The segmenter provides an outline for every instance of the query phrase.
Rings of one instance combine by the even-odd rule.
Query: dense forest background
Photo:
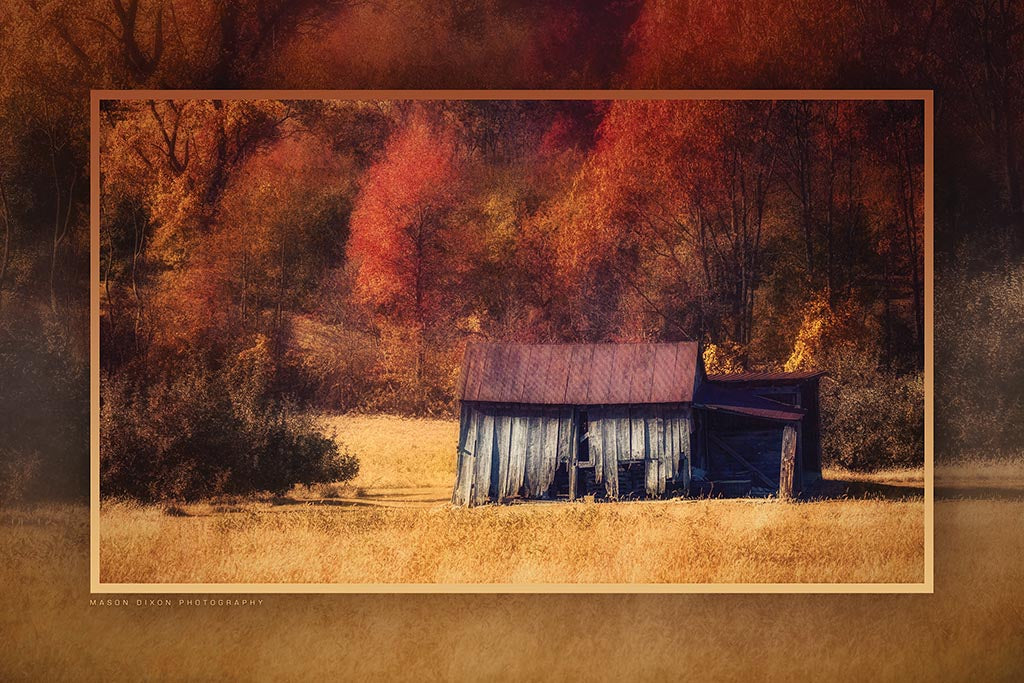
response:
[[[120,140],[158,140],[144,157],[121,154],[124,171],[103,177],[107,324],[106,372],[128,367],[151,388],[186,361],[195,386],[120,392],[126,405],[181,405],[171,397],[212,390],[211,371],[252,380],[251,400],[231,407],[234,428],[243,429],[246,414],[268,410],[276,421],[243,433],[278,446],[296,437],[315,459],[323,450],[278,425],[291,410],[275,389],[300,384],[314,401],[414,412],[443,410],[460,339],[479,334],[537,339],[707,338],[721,367],[825,363],[896,400],[900,397],[870,375],[908,382],[920,366],[920,274],[907,229],[918,219],[921,198],[913,194],[920,114],[889,105],[876,111],[806,112],[787,106],[731,110],[729,127],[704,126],[669,112],[559,105],[527,109],[481,105],[431,112],[413,106],[144,102],[104,111],[112,157]],[[995,0],[855,4],[826,8],[810,3],[722,5],[711,2],[617,2],[595,11],[586,3],[495,2],[195,2],[129,0],[23,1],[0,8],[0,211],[3,233],[0,267],[0,402],[5,496],[84,494],[88,459],[88,88],[93,87],[655,87],[936,88],[936,427],[939,458],[1012,452],[1024,437],[1020,337],[1024,324],[1021,161],[1022,18],[1020,6]],[[407,263],[395,263],[380,236],[418,222],[427,267],[410,297]],[[715,258],[676,262],[675,249],[703,238],[685,233],[700,225],[715,226]],[[638,152],[672,147],[702,152],[708,165],[684,166]],[[370,387],[332,382],[330,373],[354,371],[361,362],[375,369]],[[831,329],[856,342],[854,353],[822,358]],[[507,135],[489,138],[493,117],[508,117]],[[406,202],[426,207],[419,216],[388,215]],[[238,398],[211,395],[193,405],[220,405]],[[332,359],[330,349],[369,349],[373,359],[342,351]],[[314,248],[317,260],[298,261],[299,246]],[[881,144],[849,144],[859,135],[881,137]],[[803,128],[809,160],[792,138]],[[803,180],[830,191],[802,193]],[[285,169],[286,183],[270,182],[276,168]],[[667,125],[642,127],[659,112]],[[165,188],[152,197],[138,187]]]
[[[299,408],[455,416],[457,376],[466,342],[472,338],[551,342],[701,340],[711,371],[827,368],[827,453],[848,466],[919,464],[923,453],[923,102],[773,101],[379,101],[104,101],[101,128],[101,248],[104,484],[133,493],[140,460],[168,458],[174,465],[145,476],[146,481],[217,479],[207,469],[228,451],[276,463],[296,450],[241,438],[209,409],[209,392],[223,385],[237,404],[239,393],[258,397],[259,406],[291,399]],[[231,462],[222,469],[232,491],[253,477]],[[181,406],[203,402],[199,416]],[[209,435],[181,440],[181,433]]]

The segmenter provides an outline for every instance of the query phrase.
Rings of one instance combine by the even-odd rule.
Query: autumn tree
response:
[[[427,113],[415,108],[386,145],[382,158],[367,171],[351,217],[351,236],[347,253],[356,271],[356,293],[361,301],[396,324],[406,326],[412,336],[413,380],[418,385],[423,378],[426,344],[430,336],[452,321],[459,306],[458,279],[463,267],[458,250],[460,228],[455,209],[459,176],[456,161],[456,142],[449,132],[428,118]]]
[[[755,293],[760,278],[768,214],[768,200],[774,186],[776,146],[770,134],[774,105],[770,103],[618,102],[610,109],[601,126],[601,139],[586,173],[592,190],[580,198],[580,226],[590,225],[583,234],[568,233],[567,255],[578,264],[580,257],[602,259],[613,243],[617,251],[610,267],[622,269],[618,279],[638,296],[641,303],[659,316],[672,334],[688,338],[725,335],[744,344],[749,343]]]
[[[131,101],[107,105],[103,111],[103,148],[101,224],[101,255],[107,326],[112,350],[106,361],[119,362],[116,350],[129,348],[119,340],[125,332],[133,338],[129,345],[139,353],[155,338],[157,318],[150,314],[156,297],[179,276],[194,277],[196,271],[185,272],[184,265],[199,266],[193,255],[205,251],[221,207],[221,196],[235,173],[247,160],[279,139],[290,113],[283,103],[192,101]],[[198,286],[173,299],[180,304],[198,300],[205,287]],[[130,328],[119,325],[119,320],[133,320]]]

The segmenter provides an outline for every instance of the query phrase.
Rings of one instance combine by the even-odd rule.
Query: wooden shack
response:
[[[452,498],[454,504],[469,505],[518,499],[574,499],[585,494],[611,499],[692,493],[754,495],[766,492],[795,495],[806,478],[800,469],[815,461],[802,457],[801,423],[808,411],[804,405],[775,400],[743,383],[707,377],[697,342],[622,344],[520,344],[487,342],[467,345],[458,391],[461,407],[456,481]]]
[[[720,442],[749,453],[759,463],[766,474],[777,474],[779,470],[775,466],[783,434],[779,424],[791,426],[796,441],[793,491],[797,493],[808,488],[821,479],[821,419],[819,405],[819,386],[823,371],[797,371],[793,372],[751,372],[709,375],[707,386],[731,390],[742,395],[758,397],[784,404],[782,412],[777,414],[759,415],[755,412],[744,414],[715,413],[712,407],[705,412],[710,438],[701,443],[706,443],[708,467],[736,462],[734,458],[727,457]],[[770,488],[777,488],[777,482],[772,479]],[[799,419],[794,419],[793,413],[799,413]]]

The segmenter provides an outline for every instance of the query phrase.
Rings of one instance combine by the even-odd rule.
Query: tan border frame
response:
[[[295,593],[708,593],[934,593],[934,356],[933,348],[934,308],[933,186],[934,172],[933,90],[177,90],[92,90],[90,101],[91,130],[90,147],[90,308],[90,388],[91,406],[90,429],[91,476],[90,495],[90,593],[184,593],[188,594]],[[100,582],[99,395],[100,342],[99,333],[100,222],[99,217],[99,105],[101,100],[140,100],[144,99],[213,99],[236,100],[259,99],[303,100],[324,99],[355,100],[760,100],[921,100],[924,104],[924,256],[925,352],[924,581],[920,583],[698,583],[486,584],[394,584],[190,583],[142,584]]]

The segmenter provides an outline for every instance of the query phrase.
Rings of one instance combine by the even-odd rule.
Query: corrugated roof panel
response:
[[[708,375],[709,380],[717,382],[788,382],[801,381],[816,378],[827,373],[823,371],[794,371],[790,372],[780,371],[770,371],[766,372],[753,371],[737,373]]]
[[[635,356],[630,345],[622,344],[610,345],[612,352],[612,358],[606,392],[603,398],[598,400],[602,403],[617,404],[629,404],[630,375],[631,366]]]
[[[677,352],[674,382],[676,388],[679,392],[679,400],[685,402],[693,401],[694,395],[694,386],[697,370],[699,348],[695,342],[687,346],[680,346]]]
[[[503,401],[507,401],[510,396],[517,395],[521,390],[520,379],[517,371],[519,363],[518,355],[520,348],[515,346],[507,346],[504,358],[503,371],[502,376],[496,387],[498,394],[498,400]]]
[[[622,380],[626,386],[627,402],[632,403],[645,403],[649,401],[650,394],[654,351],[654,346],[646,344],[630,344],[625,346],[629,351],[629,358],[623,368],[626,375]]]
[[[571,348],[563,350],[551,346],[552,350],[545,375],[546,379],[544,383],[543,392],[536,398],[546,404],[563,404],[565,400],[567,381],[571,356]]]
[[[673,394],[673,389],[679,390],[675,385],[677,381],[674,371],[679,344],[656,344],[653,355],[653,375],[650,389],[649,400],[659,397],[669,396]]]
[[[549,369],[554,354],[553,347],[548,345],[537,345],[531,349],[529,369],[524,396],[528,397],[529,402],[540,403],[548,403],[545,398],[550,392],[551,377],[549,375]]]
[[[570,356],[566,389],[564,399],[567,404],[583,405],[588,403],[588,393],[592,375],[592,360],[595,346],[591,345],[572,344],[569,352]]]
[[[510,362],[515,363],[514,367],[515,371],[515,388],[510,392],[508,400],[512,402],[527,403],[527,388],[532,372],[531,355],[535,347],[531,345],[524,345],[517,348],[514,356],[510,357]]]
[[[614,394],[621,399],[615,403],[631,403],[631,391],[633,380],[640,358],[637,352],[641,345],[637,344],[622,344],[617,346],[618,385]]]
[[[465,366],[467,370],[467,374],[464,387],[465,397],[468,400],[479,400],[479,391],[481,384],[484,365],[484,357],[487,347],[482,344],[471,344],[467,346]]]
[[[503,386],[508,376],[507,367],[509,348],[491,345],[486,345],[486,351],[483,355],[484,368],[481,372],[481,381],[477,393],[477,400],[484,401],[500,401],[504,394]]]
[[[591,358],[590,377],[587,398],[587,404],[599,404],[606,403],[612,378],[612,373],[614,366],[614,347],[609,344],[598,344],[593,346],[593,353]]]
[[[463,398],[467,397],[466,387],[467,379],[470,374],[468,365],[471,353],[472,341],[466,345],[463,356],[463,357],[456,389],[456,395]]]
[[[460,399],[474,401],[577,405],[687,402],[692,400],[696,368],[697,343],[633,344],[594,344],[538,345],[491,343],[468,344],[459,385]]]
[[[494,357],[498,350],[489,345],[481,345],[479,348],[479,357],[478,362],[481,369],[478,371],[480,378],[475,389],[479,400],[483,400],[485,394],[492,385],[493,379],[497,377],[497,373],[500,365],[500,361]]]
[[[646,401],[650,401],[654,391],[654,381],[656,374],[656,369],[657,352],[661,344],[653,346],[645,356],[645,365],[639,378],[643,381],[635,385],[630,395],[636,397],[638,403],[642,403]]]

